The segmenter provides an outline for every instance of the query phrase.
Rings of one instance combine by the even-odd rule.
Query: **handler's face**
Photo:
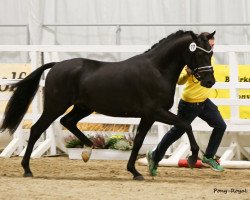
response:
[[[215,41],[214,39],[210,39],[209,42],[209,43],[212,49],[214,47]]]

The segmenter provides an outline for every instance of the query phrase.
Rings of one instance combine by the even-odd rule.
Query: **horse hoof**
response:
[[[81,156],[83,161],[86,162],[89,160],[92,152],[92,147],[87,147],[83,149]]]
[[[141,175],[137,176],[136,175],[133,179],[133,180],[137,180],[142,181],[140,180],[145,180],[143,176]]]
[[[24,173],[23,177],[33,177],[33,174],[31,173]]]
[[[188,159],[188,165],[192,170],[195,166],[197,161],[197,159],[196,159],[191,156],[189,156]]]

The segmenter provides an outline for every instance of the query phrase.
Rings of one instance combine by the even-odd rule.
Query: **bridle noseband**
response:
[[[213,72],[213,67],[211,66],[205,66],[201,67],[198,67],[193,70],[191,70],[192,75],[194,75],[197,80],[200,81],[201,79],[200,73],[203,72],[207,71],[209,72]],[[196,45],[196,43],[192,42],[189,47],[190,51],[193,52],[198,48],[199,49],[209,54],[210,53],[214,50],[213,49],[212,47],[210,50],[207,50],[203,48]]]
[[[211,66],[203,66],[205,67],[201,67],[195,68],[196,69],[192,70],[192,73],[191,71],[192,75],[194,75],[196,79],[200,81],[201,79],[201,77],[199,73],[207,71],[209,72],[213,72],[213,67]]]

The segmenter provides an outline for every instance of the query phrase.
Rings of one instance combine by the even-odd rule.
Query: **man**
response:
[[[208,98],[211,88],[206,88],[200,85],[200,82],[191,74],[191,70],[186,66],[181,73],[178,82],[179,85],[185,84],[181,99],[178,106],[178,111],[177,115],[190,124],[196,117],[199,117],[210,125],[213,129],[212,133],[210,137],[208,145],[202,160],[202,164],[205,166],[209,166],[215,171],[224,171],[224,169],[214,158],[214,157],[221,142],[224,133],[226,129],[226,125],[216,105]],[[184,131],[175,125],[171,130],[166,133],[158,145],[154,150],[147,152],[148,167],[151,176],[157,176],[157,166],[164,156],[166,151],[172,143],[173,143],[183,135]],[[208,41],[212,49],[215,42],[213,37]],[[205,32],[200,35],[204,35],[204,39],[208,39],[206,37],[209,33]]]

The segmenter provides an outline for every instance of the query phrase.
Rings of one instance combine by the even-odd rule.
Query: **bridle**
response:
[[[192,70],[192,73],[191,71],[192,75],[194,75],[197,80],[200,81],[201,79],[200,73],[203,72],[208,71],[209,72],[213,72],[213,67],[211,66],[203,66],[205,67],[201,67],[195,68],[196,69]]]
[[[195,47],[207,53],[211,53],[213,50],[213,49],[212,47],[209,51],[201,47],[197,46]]]
[[[200,73],[207,71],[209,72],[213,72],[213,67],[211,66],[204,66],[202,67],[198,67],[193,70],[191,70],[191,74],[194,75],[197,80],[200,81],[201,79]],[[210,53],[213,51],[213,48],[209,49],[211,50],[207,50],[203,48],[196,45],[197,44],[193,42],[189,45],[189,49],[192,53],[193,52],[197,49],[199,49],[209,54]]]

